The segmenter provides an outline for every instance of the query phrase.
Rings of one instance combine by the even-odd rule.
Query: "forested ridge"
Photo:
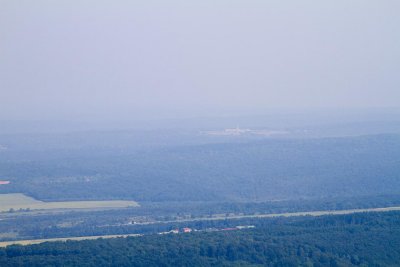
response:
[[[398,266],[400,262],[400,212],[387,212],[385,213],[368,213],[337,216],[326,216],[319,218],[312,218],[306,217],[293,220],[263,220],[256,229],[214,232],[202,232],[174,235],[153,235],[130,238],[104,239],[88,241],[74,241],[49,243],[27,246],[15,245],[0,249],[0,266],[184,266],[347,266],[351,265],[360,266]]]
[[[262,201],[337,197],[339,198],[385,194],[398,194],[400,187],[400,165],[397,159],[400,158],[400,135],[390,135],[368,136],[338,138],[267,140],[236,143],[184,145],[144,150],[112,150],[86,149],[58,151],[52,150],[30,154],[25,151],[16,152],[6,151],[0,154],[0,179],[11,180],[10,184],[0,188],[0,193],[24,193],[37,199],[53,201],[68,200],[130,199],[141,202],[146,201],[157,202],[174,201]]]

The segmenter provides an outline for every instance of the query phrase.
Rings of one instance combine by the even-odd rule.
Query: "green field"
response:
[[[140,205],[134,201],[119,201],[115,200],[109,201],[77,201],[55,202],[43,202],[19,193],[15,193],[13,194],[0,194],[0,212],[5,212],[11,210],[19,210],[23,209],[24,210],[28,209],[33,210],[41,210],[64,209],[102,209],[117,208],[136,207]]]

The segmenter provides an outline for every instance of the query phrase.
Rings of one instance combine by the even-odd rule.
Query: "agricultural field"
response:
[[[110,201],[77,201],[55,202],[44,202],[30,197],[20,193],[14,193],[12,194],[0,194],[0,212],[6,212],[12,210],[41,210],[64,209],[104,209],[115,208],[138,207],[139,205],[136,201],[120,201],[116,200]]]
[[[12,245],[27,245],[40,244],[46,242],[65,242],[71,240],[75,241],[88,240],[95,240],[100,238],[104,239],[115,238],[124,238],[129,237],[142,236],[139,234],[124,234],[122,235],[111,235],[91,236],[74,237],[64,238],[58,238],[46,239],[26,240],[14,241],[0,242],[0,248],[2,247],[6,247]]]

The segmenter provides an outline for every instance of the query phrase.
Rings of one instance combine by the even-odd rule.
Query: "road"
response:
[[[157,221],[137,223],[137,225],[144,225],[166,223],[164,224],[171,223],[194,222],[197,221],[210,221],[232,219],[259,218],[266,218],[287,217],[310,216],[338,215],[343,215],[356,213],[369,212],[381,212],[396,211],[400,211],[400,206],[395,206],[393,207],[376,208],[356,209],[341,210],[323,211],[316,211],[284,213],[265,214],[249,215],[235,215],[227,216],[205,217],[201,217],[195,218],[174,220],[164,221]]]
[[[160,221],[140,223],[139,224],[144,224],[177,223],[203,221],[226,220],[250,218],[267,218],[286,217],[307,216],[311,216],[338,215],[342,215],[358,213],[369,212],[381,212],[396,211],[400,211],[400,206],[395,206],[393,207],[376,208],[356,209],[343,210],[323,211],[295,212],[291,213],[260,214],[256,215],[241,215],[213,217],[206,217],[187,219],[176,220],[166,221]],[[138,236],[142,236],[138,234],[128,234],[126,235],[114,235],[92,236],[75,237],[61,238],[41,239],[33,240],[24,240],[12,241],[0,242],[0,247],[4,247],[15,244],[26,245],[43,243],[44,242],[64,241],[71,240],[85,240],[103,238],[114,238],[119,237]]]

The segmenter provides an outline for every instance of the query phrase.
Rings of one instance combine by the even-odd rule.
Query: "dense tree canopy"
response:
[[[370,213],[339,216],[329,216],[321,218],[305,218],[298,220],[284,220],[267,223],[253,230],[244,230],[213,232],[208,233],[202,232],[174,235],[152,235],[140,237],[47,243],[37,245],[25,246],[14,245],[0,250],[0,266],[7,266],[346,266],[350,265],[369,266],[397,266],[400,262],[400,213],[396,212]]]
[[[395,135],[297,140],[267,140],[236,143],[188,145],[144,150],[102,150],[97,148],[73,150],[46,150],[29,155],[27,151],[0,153],[0,178],[11,180],[11,184],[0,188],[0,193],[21,192],[42,200],[123,199],[131,199],[139,201],[262,201],[308,198],[343,197],[398,193],[400,189],[400,164],[396,159],[400,158],[400,135]]]

